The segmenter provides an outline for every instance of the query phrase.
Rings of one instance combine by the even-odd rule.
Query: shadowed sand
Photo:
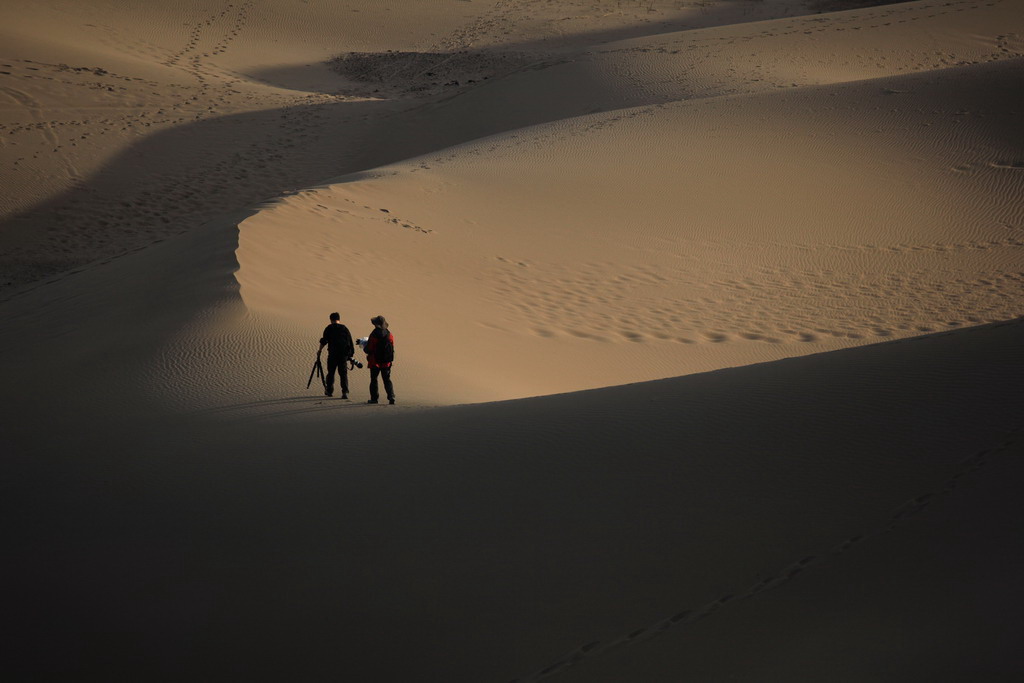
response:
[[[4,669],[21,679],[464,681],[916,681],[1011,680],[1023,673],[1017,653],[1024,598],[1019,544],[1024,358],[1024,149],[1021,145],[1024,14],[1013,0],[929,0],[815,14],[821,3],[478,0],[452,3],[181,0],[173,3],[41,4],[1,12],[0,377],[6,607]],[[396,406],[366,406],[366,371],[353,371],[351,403],[304,388],[321,329],[334,309],[359,337],[382,312],[396,331]]]
[[[984,629],[955,636],[972,647],[958,665],[1013,671],[1015,612],[985,608],[992,601],[1016,601],[1013,583],[1022,566],[1014,544],[1019,510],[989,516],[985,492],[1018,486],[1023,327],[1013,322],[677,379],[511,402],[389,414],[368,406],[344,420],[345,408],[308,412],[311,401],[273,412],[139,418],[78,431],[71,415],[54,420],[73,434],[73,448],[40,456],[40,433],[10,424],[4,438],[17,447],[6,463],[8,539],[16,561],[7,582],[22,615],[13,636],[16,670],[176,678],[195,675],[326,676],[338,671],[362,680],[407,680],[429,670],[432,680],[510,680],[579,658],[579,680],[619,680],[641,671],[644,680],[672,680],[681,671],[734,671],[751,680],[762,664],[784,676],[806,665],[796,643],[815,642],[817,676],[854,678],[869,656],[874,671],[936,673],[950,635],[967,617],[984,619]],[[896,654],[879,629],[913,657]],[[823,635],[814,624],[828,617],[831,629]],[[854,661],[842,655],[853,642],[859,650]]]

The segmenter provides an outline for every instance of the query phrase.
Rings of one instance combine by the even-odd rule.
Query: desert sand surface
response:
[[[17,680],[115,680],[588,681],[1007,681],[1021,678],[1024,442],[1024,4],[1016,0],[927,0],[889,4],[779,0],[499,0],[0,2],[0,351],[6,671]],[[351,371],[351,402],[304,387],[328,313],[337,310],[356,336],[368,334],[370,316],[385,313],[396,336],[396,406],[366,405],[367,369]]]

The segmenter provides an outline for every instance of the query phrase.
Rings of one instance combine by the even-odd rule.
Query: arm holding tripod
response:
[[[350,333],[346,327],[336,322],[335,314],[331,315],[332,324],[326,328],[323,335],[319,341],[316,358],[307,383],[307,389],[310,387],[314,376],[319,377],[327,396],[331,396],[333,388],[334,368],[338,366],[336,360],[339,356],[345,359],[342,363],[348,363],[348,369],[362,368],[363,364],[354,359],[355,348]],[[326,377],[321,358],[324,347],[329,347],[328,368],[331,375]],[[347,379],[342,375],[343,398],[347,398]]]

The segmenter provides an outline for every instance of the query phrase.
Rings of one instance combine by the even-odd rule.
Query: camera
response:
[[[365,346],[368,341],[368,337],[363,337],[356,340],[355,343],[361,350],[365,351]],[[349,361],[350,365],[350,369],[355,368],[360,368],[360,369],[364,367],[363,363],[354,359],[355,358],[350,358]]]

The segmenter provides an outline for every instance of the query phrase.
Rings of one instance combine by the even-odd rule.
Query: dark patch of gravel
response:
[[[351,52],[340,55],[329,62],[332,69],[352,83],[352,95],[417,96],[431,95],[506,75],[536,63],[542,59],[540,55],[514,52],[460,51],[447,53],[431,52],[388,51],[371,53]]]

